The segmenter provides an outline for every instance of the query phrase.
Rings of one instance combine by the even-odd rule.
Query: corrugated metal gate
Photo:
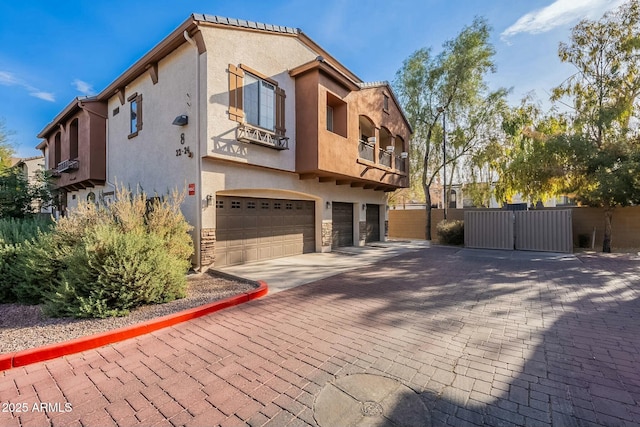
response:
[[[465,246],[471,248],[542,251],[571,253],[573,249],[572,236],[572,210],[537,210],[535,211],[468,211],[464,213],[465,231]]]

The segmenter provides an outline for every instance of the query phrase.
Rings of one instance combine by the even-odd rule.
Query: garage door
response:
[[[366,204],[366,237],[365,241],[368,242],[380,241],[380,230],[379,211],[380,213],[379,205],[375,204]]]
[[[216,229],[215,266],[235,265],[267,259],[301,254],[315,251],[315,206],[313,201],[271,199],[218,196],[216,202]]]
[[[332,248],[348,246],[353,246],[353,204],[346,203],[332,202]]]

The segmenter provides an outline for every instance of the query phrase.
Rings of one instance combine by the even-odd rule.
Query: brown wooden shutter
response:
[[[234,66],[233,64],[229,64],[229,119],[239,122],[243,122],[243,81],[244,71],[238,67]]]
[[[285,122],[285,99],[286,97],[285,92],[281,87],[276,87],[275,92],[276,111],[275,126],[275,131],[277,135],[281,136],[285,136],[286,131]]]
[[[143,115],[142,100],[143,102],[142,94],[140,94],[136,97],[137,107],[137,131],[138,131],[142,130],[143,124]]]

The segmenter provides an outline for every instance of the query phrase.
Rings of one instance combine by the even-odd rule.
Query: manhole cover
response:
[[[367,374],[355,374],[339,378],[326,384],[316,398],[314,406],[315,419],[320,427],[330,427],[343,426],[347,427],[378,426],[426,427],[431,425],[430,413],[424,403],[414,391],[396,380],[382,376]]]

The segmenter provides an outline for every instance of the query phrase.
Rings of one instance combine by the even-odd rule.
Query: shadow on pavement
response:
[[[471,255],[453,248],[433,248],[380,262],[370,271],[362,270],[341,274],[338,279],[323,281],[296,289],[301,297],[339,305],[345,317],[365,328],[378,330],[382,338],[410,340],[412,336],[427,337],[396,353],[396,359],[421,362],[423,366],[411,375],[396,375],[418,392],[430,410],[434,425],[552,425],[556,426],[640,425],[640,310],[640,272],[638,260],[632,256],[580,255],[576,257],[528,257],[511,258]]]

